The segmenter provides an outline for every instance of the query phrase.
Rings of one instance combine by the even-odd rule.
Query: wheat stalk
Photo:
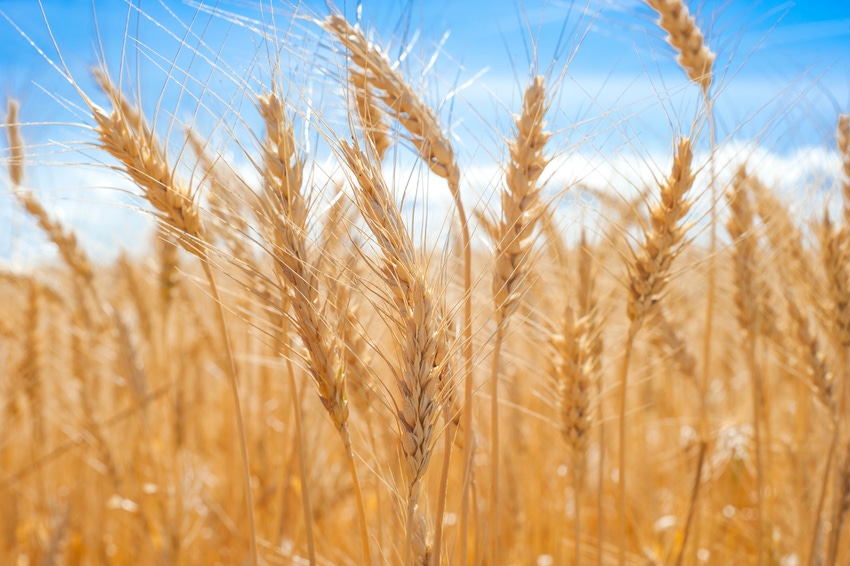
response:
[[[349,52],[351,62],[355,68],[354,89],[371,87],[390,113],[407,132],[420,157],[434,174],[446,180],[460,221],[463,253],[463,379],[465,384],[463,404],[464,450],[464,478],[471,478],[473,436],[473,396],[472,291],[472,251],[467,218],[460,192],[460,171],[452,144],[442,130],[436,113],[423,102],[416,91],[390,63],[386,55],[366,39],[359,27],[352,26],[345,18],[337,14],[332,14],[319,25],[336,36]],[[469,485],[466,479],[462,496],[460,524],[461,554],[466,555],[469,514]],[[368,125],[377,124],[377,116],[371,110],[365,122],[367,137],[380,131]],[[435,558],[440,561],[440,549],[436,548]],[[374,145],[379,149],[382,143],[377,138]],[[368,100],[366,91],[359,94]],[[439,534],[436,543],[440,543]]]
[[[417,509],[423,478],[431,458],[435,425],[445,401],[445,394],[452,387],[448,353],[448,335],[441,308],[427,282],[424,271],[415,253],[412,241],[378,166],[357,148],[343,141],[340,146],[344,159],[356,182],[356,202],[382,253],[383,261],[380,275],[388,291],[401,354],[401,367],[394,372],[402,400],[396,414],[401,431],[401,449],[406,487],[407,515],[405,564],[426,565],[431,556],[438,557],[438,553],[428,547],[424,519]]]
[[[62,258],[75,274],[83,280],[87,286],[90,286],[93,276],[91,265],[85,253],[79,245],[73,232],[64,228],[61,223],[51,218],[33,192],[22,188],[24,165],[23,142],[18,118],[19,106],[15,100],[9,99],[7,106],[6,131],[11,155],[8,166],[9,174],[13,184],[15,197],[31,216],[35,218],[41,228],[57,247]]]
[[[540,202],[540,188],[538,181],[549,160],[542,152],[551,134],[544,131],[544,117],[547,107],[545,82],[543,76],[535,76],[526,89],[523,98],[521,114],[513,116],[517,133],[508,143],[510,158],[505,170],[505,183],[501,196],[501,215],[497,222],[485,224],[495,245],[495,270],[492,283],[495,317],[497,328],[492,363],[491,386],[491,456],[490,532],[489,561],[498,564],[499,458],[499,428],[498,393],[500,353],[509,317],[516,309],[520,298],[525,291],[529,269],[529,254],[533,246],[536,226],[545,212]]]
[[[759,299],[761,287],[757,273],[757,241],[753,233],[754,211],[749,192],[749,178],[743,165],[736,174],[732,184],[726,194],[731,213],[727,223],[727,229],[734,245],[733,257],[736,315],[745,338],[743,344],[744,352],[753,388],[753,422],[755,434],[756,454],[756,497],[758,513],[757,543],[759,565],[764,559],[764,513],[763,488],[765,475],[763,461],[763,448],[761,440],[761,430],[765,407],[762,371],[756,359],[756,340],[759,333],[760,323]]]
[[[349,80],[352,87],[356,113],[360,121],[364,136],[374,148],[375,154],[378,161],[382,161],[387,151],[392,145],[392,140],[388,127],[383,118],[383,112],[376,102],[373,87],[369,84],[366,73],[353,67],[349,72]]]
[[[627,314],[630,321],[620,373],[619,452],[619,495],[618,508],[620,523],[618,560],[621,566],[625,563],[626,527],[626,431],[625,425],[628,369],[635,338],[645,319],[660,299],[666,285],[671,264],[681,250],[682,240],[688,227],[681,222],[691,207],[687,195],[693,184],[694,176],[691,167],[693,155],[690,139],[682,137],[678,141],[671,174],[660,187],[660,200],[650,213],[650,229],[644,229],[644,240],[637,251],[632,250],[632,261],[627,263],[628,279],[628,293]]]

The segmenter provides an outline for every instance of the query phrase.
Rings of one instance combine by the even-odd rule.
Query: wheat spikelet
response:
[[[346,399],[345,370],[336,337],[322,317],[318,273],[312,268],[308,254],[306,237],[307,223],[307,203],[301,191],[303,162],[297,153],[291,121],[286,117],[284,105],[274,92],[259,97],[260,112],[266,124],[266,140],[264,152],[265,201],[270,208],[266,219],[271,225],[267,227],[275,246],[273,251],[275,264],[287,286],[296,321],[296,327],[310,358],[309,369],[321,401],[328,412],[335,426],[347,442],[348,407]]]
[[[532,248],[535,229],[545,211],[539,202],[540,188],[537,183],[548,161],[542,151],[551,134],[544,131],[545,123],[543,119],[547,106],[545,86],[543,76],[535,76],[524,92],[521,115],[514,115],[516,134],[508,143],[510,158],[505,170],[505,184],[501,194],[501,214],[498,222],[483,223],[495,245],[495,261],[492,288],[497,329],[492,357],[490,438],[492,463],[490,478],[490,561],[498,564],[499,464],[499,397],[498,390],[501,347],[509,317],[514,312],[525,289],[530,267],[528,257]]]
[[[472,286],[472,252],[467,218],[460,192],[460,171],[452,144],[442,131],[436,113],[420,99],[416,92],[393,67],[386,56],[375,46],[368,42],[359,27],[352,26],[340,15],[332,14],[318,24],[337,37],[349,52],[349,61],[360,70],[362,81],[358,77],[356,86],[371,86],[387,107],[389,112],[407,132],[420,157],[434,174],[446,180],[460,221],[463,259],[463,322],[464,428],[465,434],[464,451],[465,481],[463,489],[460,518],[461,542],[461,554],[466,553],[469,506],[469,480],[472,463],[473,401]],[[437,562],[441,557],[439,532],[434,551]],[[374,124],[376,116],[370,113],[369,118]],[[376,151],[382,142],[375,140]],[[438,525],[443,520],[439,516]]]
[[[14,194],[16,198],[29,214],[35,218],[41,228],[57,247],[63,259],[76,275],[89,285],[93,277],[91,265],[86,255],[78,244],[75,234],[71,231],[65,229],[59,222],[52,219],[36,197],[33,192],[22,188],[24,159],[23,152],[23,142],[18,121],[18,105],[16,101],[9,99],[6,125],[9,146],[12,154],[9,163],[9,172],[14,188]]]
[[[690,139],[680,138],[671,174],[661,188],[661,197],[659,203],[652,209],[650,218],[651,230],[644,230],[645,240],[638,251],[633,253],[633,261],[627,266],[629,274],[629,285],[628,316],[631,322],[631,332],[636,332],[642,323],[644,317],[657,303],[664,289],[671,264],[680,251],[680,243],[688,227],[680,224],[692,204],[685,198],[693,183],[694,175],[691,170],[692,150]]]
[[[258,97],[260,112],[266,124],[266,138],[264,146],[264,166],[266,217],[270,238],[274,243],[273,255],[276,268],[287,286],[288,300],[295,312],[295,326],[309,357],[309,370],[321,401],[338,431],[344,446],[358,504],[362,543],[366,564],[372,561],[364,506],[348,428],[349,410],[347,396],[347,370],[339,330],[345,323],[347,315],[342,309],[326,308],[325,303],[333,303],[321,297],[319,276],[316,262],[310,259],[307,244],[307,218],[309,206],[303,192],[303,159],[298,155],[292,122],[288,118],[283,104],[275,91]],[[339,321],[336,325],[326,320],[328,311],[335,311]]]
[[[764,509],[763,490],[764,478],[762,435],[762,419],[769,425],[769,418],[764,417],[765,408],[763,379],[761,369],[756,358],[756,342],[761,326],[760,305],[762,286],[756,269],[758,265],[758,245],[753,229],[755,215],[750,194],[749,177],[744,166],[741,165],[726,193],[730,208],[730,215],[727,222],[727,230],[733,241],[733,264],[734,272],[736,316],[740,327],[744,335],[743,347],[753,389],[753,417],[754,439],[756,447],[756,496],[759,520],[757,530],[758,561],[762,563],[764,552]]]
[[[549,337],[554,351],[554,377],[558,385],[561,432],[573,456],[573,465],[577,471],[583,469],[583,459],[587,446],[590,423],[589,401],[590,377],[587,372],[589,365],[585,359],[586,354],[581,347],[586,344],[587,325],[584,320],[576,321],[573,309],[568,307],[565,312],[559,332]]]
[[[827,281],[827,295],[831,303],[829,322],[831,329],[831,335],[842,349],[846,350],[850,345],[850,281],[848,277],[847,267],[850,260],[850,248],[848,248],[848,231],[843,226],[836,229],[825,211],[819,234],[821,245],[821,260]]]
[[[802,313],[793,297],[790,293],[786,293],[786,304],[789,317],[793,323],[793,335],[796,340],[794,344],[798,354],[805,364],[807,376],[811,385],[817,393],[818,400],[834,414],[835,408],[833,376],[828,366],[823,352],[817,337],[812,334],[810,330],[808,317]]]
[[[731,212],[727,225],[727,230],[734,243],[734,252],[733,256],[735,279],[735,302],[738,321],[741,327],[748,332],[756,332],[760,322],[759,299],[761,287],[757,273],[757,240],[752,232],[754,223],[755,213],[749,191],[749,176],[742,166],[737,172],[732,185],[727,192]]]
[[[650,212],[650,229],[644,228],[644,241],[638,251],[632,250],[632,261],[626,265],[629,279],[627,303],[627,314],[630,321],[619,377],[620,400],[619,413],[619,499],[618,503],[619,527],[618,563],[622,566],[625,562],[626,546],[626,424],[627,390],[629,366],[635,338],[647,315],[652,313],[664,290],[672,262],[681,251],[681,242],[688,227],[680,224],[691,207],[687,195],[693,184],[694,176],[691,167],[693,154],[690,139],[683,137],[678,142],[671,174],[660,187],[660,199]]]
[[[715,56],[710,50],[701,31],[682,0],[645,0],[660,15],[659,26],[669,34],[667,40],[679,53],[677,60],[687,74],[690,80],[700,85],[704,93],[708,93],[712,80],[712,68]]]
[[[224,343],[224,356],[227,364],[228,380],[235,409],[234,414],[243,472],[242,485],[248,523],[249,558],[252,566],[258,563],[253,497],[250,482],[251,471],[244,423],[237,380],[237,371],[224,310],[205,245],[205,235],[199,207],[191,190],[178,180],[168,164],[166,155],[148,126],[140,109],[132,105],[115,86],[105,71],[97,69],[95,77],[104,93],[109,97],[113,107],[111,114],[86,98],[86,102],[93,115],[101,148],[122,164],[123,171],[142,189],[144,198],[157,210],[161,224],[173,230],[183,248],[200,260],[216,306],[219,331]]]
[[[817,286],[820,280],[814,273],[811,254],[804,249],[802,237],[799,229],[792,220],[787,206],[781,202],[778,197],[755,176],[751,174],[749,182],[755,201],[756,210],[766,228],[765,233],[773,249],[782,251],[793,263],[793,267],[789,269],[780,269],[779,272],[786,286],[790,287],[799,284],[805,285],[812,296],[818,296]]]

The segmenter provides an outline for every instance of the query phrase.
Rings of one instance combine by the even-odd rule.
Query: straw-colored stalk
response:
[[[703,97],[709,129],[711,152],[709,163],[711,201],[710,214],[710,239],[708,259],[708,275],[702,350],[703,364],[699,383],[700,389],[699,432],[703,442],[708,433],[707,397],[710,368],[716,288],[717,214],[717,180],[714,156],[716,147],[716,133],[710,89],[713,78],[713,66],[716,56],[711,50],[702,32],[691,15],[683,0],[646,0],[647,4],[659,14],[658,26],[668,33],[667,41],[678,53],[677,61],[692,82],[700,86]],[[694,507],[698,504],[699,493],[695,491]]]
[[[846,416],[848,385],[848,348],[850,348],[850,278],[847,267],[850,257],[850,249],[848,239],[850,228],[846,225],[835,227],[829,217],[829,212],[825,211],[819,234],[821,249],[821,259],[827,282],[828,314],[827,323],[828,335],[834,349],[838,354],[835,374],[838,388],[836,392],[837,417],[831,451],[835,450],[842,430],[846,430]],[[842,504],[842,471],[837,462],[833,490],[835,502],[832,518],[832,528],[836,531]],[[827,564],[831,564],[835,557],[832,553],[836,551],[832,535],[826,550]]]
[[[574,556],[575,564],[581,564],[581,500],[584,483],[585,465],[590,428],[592,424],[590,408],[591,387],[598,378],[601,369],[602,339],[599,326],[595,279],[591,256],[582,235],[579,264],[578,307],[578,320],[570,307],[566,308],[560,330],[550,338],[554,349],[554,378],[557,385],[560,414],[561,433],[572,456],[572,477],[575,503]]]
[[[461,540],[461,555],[466,557],[469,517],[469,482],[471,477],[473,450],[473,382],[472,378],[473,356],[472,331],[472,252],[467,218],[460,194],[460,171],[452,144],[442,130],[436,112],[422,101],[415,89],[407,83],[377,46],[368,41],[359,27],[352,26],[342,15],[330,14],[320,25],[339,40],[350,54],[350,62],[356,68],[353,83],[356,88],[369,86],[385,105],[389,114],[406,130],[420,157],[434,174],[446,180],[460,221],[463,256],[463,368],[464,392],[463,406],[464,450],[464,484],[462,490],[459,529]],[[378,133],[378,117],[370,110],[366,129],[367,137]],[[442,517],[438,517],[435,547],[440,545]],[[376,139],[372,142],[378,150],[383,143]],[[439,562],[440,551],[438,547],[435,554]]]
[[[619,498],[618,503],[619,523],[619,562],[621,566],[625,563],[626,539],[626,483],[627,478],[626,455],[626,418],[628,369],[635,338],[646,317],[654,308],[661,297],[668,279],[671,263],[680,252],[687,225],[682,225],[682,220],[692,205],[686,198],[695,178],[691,168],[693,154],[690,139],[682,137],[678,142],[671,174],[660,187],[660,200],[651,210],[649,227],[644,229],[645,240],[637,251],[633,251],[631,262],[627,264],[628,276],[628,297],[627,314],[630,321],[620,373],[619,442]]]
[[[339,336],[334,327],[326,319],[318,271],[309,256],[307,237],[308,202],[303,192],[303,159],[298,154],[292,122],[287,116],[284,105],[275,91],[259,97],[259,108],[266,125],[266,141],[264,147],[264,163],[266,222],[273,249],[275,270],[284,283],[288,299],[293,309],[295,326],[309,357],[309,373],[316,387],[320,400],[327,411],[343,442],[358,506],[362,544],[366,563],[372,563],[365,511],[359,479],[356,469],[348,425],[349,412],[346,391],[346,367]],[[315,561],[313,542],[309,539],[311,562]],[[305,499],[305,509],[310,507]],[[309,524],[312,518],[305,517]]]
[[[731,213],[727,223],[727,229],[733,242],[733,266],[734,272],[736,313],[739,325],[744,335],[744,340],[742,346],[753,388],[753,418],[754,438],[756,449],[756,501],[759,520],[756,534],[759,565],[764,562],[764,497],[763,493],[764,475],[764,461],[761,431],[765,408],[761,367],[756,359],[757,338],[759,334],[760,321],[759,298],[761,288],[757,274],[758,248],[756,236],[753,232],[754,212],[751,200],[748,176],[743,166],[738,171],[726,194]]]
[[[340,146],[346,163],[353,176],[356,202],[382,253],[383,265],[377,270],[389,294],[389,310],[401,355],[400,366],[394,371],[401,400],[396,412],[399,427],[407,508],[405,564],[421,566],[439,561],[438,550],[428,545],[425,520],[418,507],[422,481],[432,456],[434,428],[453,384],[449,361],[448,334],[442,308],[426,279],[425,270],[415,253],[413,243],[376,161],[370,159],[357,148],[343,141]]]
[[[495,271],[492,285],[497,329],[492,357],[490,442],[491,448],[489,554],[489,563],[498,564],[499,462],[499,383],[500,354],[509,319],[525,290],[529,271],[529,255],[533,246],[536,228],[545,211],[540,202],[538,181],[549,160],[542,151],[551,134],[544,131],[544,116],[547,109],[546,91],[543,76],[535,76],[524,92],[521,115],[514,115],[516,130],[515,138],[508,142],[510,158],[506,167],[504,188],[501,194],[501,215],[497,222],[488,225],[491,239],[495,242]]]
[[[703,34],[695,22],[683,0],[645,0],[660,15],[658,25],[668,33],[667,41],[679,54],[677,61],[685,71],[691,81],[700,85],[704,93],[708,93],[712,80],[712,70],[715,54],[711,52],[704,38]]]
[[[823,521],[822,517],[832,465],[834,458],[838,437],[836,405],[834,399],[834,384],[832,374],[826,362],[825,356],[818,339],[810,331],[809,319],[800,309],[793,295],[788,290],[785,295],[787,310],[792,325],[791,335],[794,339],[793,344],[798,357],[801,361],[810,387],[816,393],[816,398],[827,410],[831,421],[832,429],[831,439],[820,487],[820,492],[815,510],[808,564],[812,566],[817,563],[820,558],[819,548],[821,544]]]
[[[819,284],[820,278],[816,277],[812,255],[804,250],[802,235],[799,229],[794,223],[785,204],[781,202],[779,198],[755,176],[750,177],[750,187],[753,193],[755,208],[765,227],[765,234],[772,249],[782,251],[784,256],[792,262],[792,268],[778,270],[784,286],[790,288],[802,285],[809,294],[809,299],[818,296],[819,292],[815,286]]]
[[[115,86],[104,70],[96,70],[95,75],[101,87],[112,103],[112,113],[108,112],[87,98],[85,100],[93,115],[101,148],[120,163],[120,167],[142,190],[143,197],[153,206],[161,223],[171,228],[184,249],[199,258],[210,286],[210,290],[217,307],[219,331],[223,340],[229,381],[233,402],[243,470],[243,488],[248,519],[250,559],[252,566],[256,566],[258,561],[252,492],[250,482],[250,466],[245,428],[238,387],[236,366],[233,356],[223,307],[204,243],[204,229],[199,209],[191,190],[180,181],[168,165],[166,155],[141,113]]]
[[[826,564],[829,566],[834,566],[837,560],[842,538],[841,536],[845,520],[850,509],[850,439],[848,441],[844,451],[845,454],[841,465],[837,470],[835,502],[835,509]]]

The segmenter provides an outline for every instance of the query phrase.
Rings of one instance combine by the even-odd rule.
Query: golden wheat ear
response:
[[[15,197],[24,208],[38,223],[40,227],[57,247],[62,258],[80,280],[90,287],[93,277],[92,266],[85,252],[79,244],[73,231],[67,229],[59,222],[51,217],[33,192],[23,188],[24,162],[23,137],[20,132],[19,113],[19,106],[17,101],[10,99],[7,104],[6,130],[11,156],[8,167]]]
[[[685,71],[692,82],[699,84],[704,93],[708,93],[712,80],[712,69],[715,58],[715,54],[711,52],[703,35],[689,11],[683,0],[645,0],[661,16],[657,24],[669,34],[667,40],[679,53],[677,60]]]
[[[123,171],[142,189],[144,198],[152,205],[166,225],[172,227],[186,251],[201,258],[207,255],[203,245],[205,232],[195,194],[183,182],[176,178],[168,163],[167,156],[142,116],[141,111],[130,103],[121,91],[117,89],[105,71],[98,69],[93,72],[101,88],[114,105],[111,113],[91,103],[91,110],[96,123],[95,130],[99,137],[101,147],[121,164]]]

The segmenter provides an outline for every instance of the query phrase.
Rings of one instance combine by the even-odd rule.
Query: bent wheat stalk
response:
[[[204,243],[204,230],[198,206],[191,191],[177,179],[167,163],[166,155],[142,116],[141,110],[133,106],[115,86],[104,70],[96,70],[96,78],[113,105],[113,111],[109,113],[86,97],[85,101],[93,115],[101,147],[121,164],[121,168],[142,190],[144,198],[155,208],[159,220],[173,230],[183,248],[200,260],[210,287],[213,299],[217,306],[219,330],[223,341],[230,387],[232,395],[243,470],[243,487],[248,519],[250,564],[256,566],[258,562],[252,491],[250,483],[250,467],[244,421],[241,407],[237,376],[224,310]]]
[[[264,146],[264,176],[265,182],[264,207],[264,227],[273,245],[273,259],[276,272],[283,282],[294,313],[295,326],[309,357],[309,372],[321,401],[338,432],[343,443],[357,501],[363,550],[366,564],[372,563],[365,512],[359,478],[356,470],[348,423],[349,411],[346,394],[346,367],[339,336],[325,319],[323,301],[320,291],[318,270],[309,256],[307,237],[308,202],[302,190],[303,160],[298,154],[292,123],[275,88],[271,92],[259,97],[259,107],[266,126],[266,140]],[[315,561],[312,539],[310,544],[311,562]]]

